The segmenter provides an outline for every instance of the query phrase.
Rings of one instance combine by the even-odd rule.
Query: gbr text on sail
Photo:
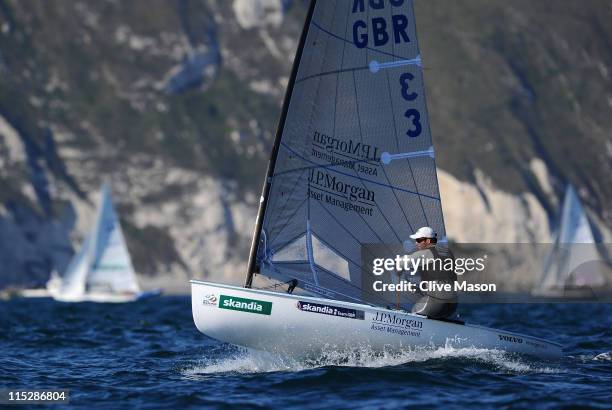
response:
[[[368,46],[376,47],[380,47],[385,45],[392,41],[396,44],[404,42],[411,42],[407,31],[409,24],[407,16],[400,14],[392,14],[390,21],[382,17],[372,17],[368,19],[357,19],[353,24],[353,41],[356,47],[360,48],[364,48]],[[388,7],[399,7],[405,4],[405,0],[354,0],[352,10],[352,14],[361,13],[367,13],[368,9],[377,10],[382,10]]]

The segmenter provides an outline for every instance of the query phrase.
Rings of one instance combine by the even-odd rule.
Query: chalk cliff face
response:
[[[129,1],[73,2],[67,5],[29,0],[0,0],[0,287],[44,284],[51,269],[63,270],[93,221],[99,186],[109,180],[137,271],[146,276],[145,283],[180,288],[190,276],[242,281],[264,171],[298,39],[306,13],[305,2],[274,0]],[[573,182],[604,239],[611,225],[612,89],[608,69],[612,64],[611,30],[612,6],[606,1],[565,1],[514,2],[417,0],[415,6],[425,71],[429,107],[446,222],[451,239],[466,242],[548,241],[556,218],[565,183]]]
[[[236,21],[242,29],[263,28],[261,27],[272,26],[279,27],[283,21],[284,13],[290,2],[281,0],[234,0],[232,7],[235,14]]]
[[[476,184],[463,183],[442,169],[439,173],[440,188],[447,231],[452,239],[458,242],[469,243],[498,243],[545,242],[550,240],[551,234],[548,216],[545,210],[534,195],[529,192],[514,195],[497,188],[480,170],[476,170]]]

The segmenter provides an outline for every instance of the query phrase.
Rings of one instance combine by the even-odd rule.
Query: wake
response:
[[[356,349],[349,352],[326,349],[320,356],[301,360],[275,355],[271,353],[241,348],[234,348],[221,357],[213,358],[205,358],[195,365],[183,371],[183,375],[188,378],[206,375],[235,373],[236,374],[250,374],[280,372],[297,372],[327,367],[383,368],[436,361],[453,361],[462,360],[491,367],[499,371],[514,373],[561,373],[562,369],[546,366],[541,366],[542,363],[530,362],[528,359],[499,350],[478,348],[455,348],[447,346],[438,348],[417,348],[407,349],[400,353],[385,353],[375,352],[367,348]]]
[[[601,353],[593,357],[593,360],[598,361],[606,362],[608,361],[612,361],[612,352],[604,352],[606,353]]]

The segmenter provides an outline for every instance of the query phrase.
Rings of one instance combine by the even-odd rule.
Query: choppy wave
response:
[[[198,375],[228,373],[238,373],[243,374],[277,372],[294,372],[332,366],[367,368],[378,368],[398,366],[414,363],[424,363],[429,361],[452,360],[460,360],[495,368],[502,371],[517,373],[559,373],[564,371],[557,367],[543,366],[539,363],[517,355],[512,355],[500,350],[477,348],[462,348],[445,347],[441,348],[419,348],[409,349],[401,353],[385,353],[375,352],[367,348],[363,348],[349,352],[330,350],[326,351],[319,357],[300,360],[279,356],[269,353],[246,349],[231,352],[225,357],[219,357],[212,359],[204,359],[195,366],[184,371],[184,375],[188,377],[197,377]]]
[[[612,352],[606,352],[604,353],[600,353],[593,357],[593,360],[598,361],[612,361]]]

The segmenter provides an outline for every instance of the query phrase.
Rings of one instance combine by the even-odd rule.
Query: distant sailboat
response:
[[[593,296],[593,290],[604,286],[606,282],[598,262],[602,260],[596,245],[592,230],[579,198],[573,186],[568,185],[566,191],[559,225],[552,248],[546,260],[542,274],[536,288],[533,293],[538,296],[568,297],[586,297]]]
[[[101,192],[101,198],[94,227],[83,243],[79,251],[72,260],[62,278],[55,271],[47,285],[48,293],[56,300],[68,302],[80,302],[84,301],[103,302],[129,302],[159,293],[159,291],[149,292],[141,292],[116,212],[113,207],[109,186],[103,185]]]

